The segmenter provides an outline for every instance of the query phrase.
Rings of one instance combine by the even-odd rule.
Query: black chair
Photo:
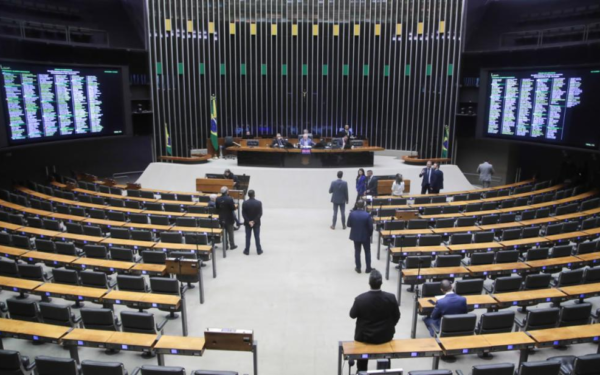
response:
[[[179,195],[177,195],[177,200],[180,201],[192,202],[194,197],[193,195],[183,194]]]
[[[558,246],[554,246],[551,253],[550,258],[558,258],[562,257],[571,256],[573,252],[573,246],[571,245],[562,245]]]
[[[471,243],[472,239],[472,234],[468,233],[460,233],[458,234],[454,234],[450,236],[450,244],[453,245],[463,244],[467,244]]]
[[[153,237],[152,232],[145,230],[131,230],[131,236],[133,240],[140,241],[151,242],[154,240]]]
[[[185,227],[197,227],[197,222],[195,218],[185,217],[179,217],[175,219],[175,224],[176,226]]]
[[[161,203],[155,203],[145,202],[145,206],[148,211],[163,211],[163,204]]]
[[[109,331],[119,331],[120,323],[115,317],[112,310],[107,308],[84,308],[80,310],[82,322],[83,326],[87,329],[91,329]]]
[[[499,217],[499,223],[510,223],[516,221],[516,214],[512,213],[508,213],[504,214],[501,214]]]
[[[423,213],[423,215],[437,215],[442,213],[442,207],[425,207]]]
[[[519,239],[521,235],[522,230],[519,228],[517,229],[510,229],[504,230],[501,237],[501,241],[507,241]]]
[[[82,375],[127,375],[128,373],[121,362],[102,362],[89,360],[85,360],[81,362],[81,367]]]
[[[33,228],[43,229],[43,223],[42,219],[35,217],[30,217],[32,218],[28,218],[28,225]]]
[[[481,199],[481,193],[477,192],[473,192],[475,193],[468,193],[467,196],[467,200],[469,201],[473,200],[477,200]]]
[[[500,206],[501,209],[513,208],[515,205],[515,200],[509,200],[511,199],[507,200],[501,201]]]
[[[410,371],[409,370],[408,375],[453,375],[452,371],[450,370],[417,370],[415,371]],[[369,375],[369,372],[365,372],[361,371],[362,372],[357,373],[357,375]]]
[[[220,227],[219,222],[217,219],[203,218],[199,218],[197,219],[198,225],[199,227],[204,228],[218,228]],[[404,229],[404,228],[405,227],[401,228]]]
[[[515,312],[510,310],[505,310],[507,311],[491,312],[482,314],[476,329],[476,334],[483,334],[506,333],[512,332],[515,316]]]
[[[121,311],[121,320],[123,332],[150,334],[157,334],[162,332],[168,320],[164,320],[162,323],[155,324],[154,314],[143,312]]]
[[[82,217],[86,217],[86,213],[84,208],[80,207],[71,207],[70,210],[70,214],[76,216]]]
[[[532,275],[527,275],[523,284],[523,290],[532,290],[545,289],[550,287],[550,283],[552,279],[552,274],[530,274]]]
[[[484,280],[482,279],[462,279],[464,280],[459,280],[455,282],[454,289],[455,289],[455,293],[462,296],[467,295],[477,295],[481,294],[483,290]]]
[[[75,328],[79,326],[81,318],[73,315],[69,306],[58,305],[46,302],[39,302],[39,308],[40,320],[44,323]]]
[[[148,224],[148,216],[144,215],[146,214],[130,213],[129,216],[130,222],[140,224]]]
[[[587,284],[600,282],[600,266],[595,266],[597,267],[588,267],[584,268],[584,274],[583,278],[582,283]]]
[[[398,236],[400,237],[395,237],[392,242],[392,247],[416,247],[418,238],[417,236]]]
[[[530,238],[539,237],[541,228],[538,226],[530,226],[532,227],[527,227],[523,228],[522,234],[522,238]]]
[[[428,220],[418,219],[415,219],[408,221],[408,224],[407,229],[427,229],[429,221]]]
[[[37,251],[49,253],[55,253],[56,251],[55,243],[53,241],[41,239],[37,238],[39,239],[35,239],[35,246],[37,250]]]
[[[31,363],[28,357],[22,356],[18,351],[6,350],[0,350],[0,374],[11,375],[29,375],[34,373],[33,371],[35,367],[35,362]]]
[[[453,200],[454,202],[465,201],[467,200],[467,195],[455,195],[453,198]]]
[[[140,197],[148,199],[154,199],[156,198],[154,192],[148,191],[140,190]]]
[[[510,195],[510,190],[506,189],[507,190],[499,190],[498,193],[498,197],[506,197]]]
[[[149,264],[165,264],[167,256],[166,252],[159,251],[145,250],[141,252],[143,262]]]
[[[430,268],[432,264],[432,257],[428,255],[425,255],[421,256],[407,256],[404,262],[404,268],[409,269],[415,269],[420,267],[421,268]]]
[[[442,241],[442,237],[439,235],[424,235],[419,238],[419,246],[436,246],[440,245]]]
[[[106,274],[102,272],[89,271],[80,272],[81,285],[89,287],[107,289],[111,288],[116,284],[111,284]]]
[[[105,194],[110,194],[110,187],[103,185],[98,185],[98,191]]]
[[[517,250],[501,250],[496,253],[495,258],[495,263],[499,264],[504,263],[512,263],[517,262],[520,254],[521,253]]]
[[[455,221],[456,220],[452,218],[448,218],[446,219],[437,219],[435,222],[435,228],[449,228],[454,227]]]
[[[8,298],[6,302],[10,319],[32,322],[39,322],[39,317],[40,317],[38,305],[33,301],[28,299],[24,299]]]
[[[52,278],[47,274],[45,273],[43,267],[38,264],[18,264],[18,269],[20,277],[24,279],[46,282],[48,280]]]
[[[584,220],[581,225],[581,230],[583,231],[595,228],[598,226],[597,222],[598,222],[597,218],[589,218],[585,220]]]
[[[183,243],[183,237],[181,233],[175,232],[161,232],[160,234],[160,238],[161,242],[170,243]]]
[[[159,199],[164,200],[169,200],[173,201],[177,200],[176,198],[176,194],[170,193],[162,193],[160,194],[161,198]]]
[[[446,203],[447,201],[447,197],[445,196],[433,196],[431,199],[431,203]],[[402,204],[407,204],[405,203],[404,203]]]
[[[523,280],[521,276],[505,276],[503,277],[499,277],[495,279],[491,287],[488,291],[490,294],[505,293],[520,291]]]
[[[535,219],[536,211],[534,210],[527,210],[521,212],[521,221],[531,220]],[[535,204],[535,198],[533,203],[532,201],[532,204]],[[538,198],[542,198],[541,196]],[[540,203],[542,202],[537,202]]]
[[[140,190],[138,190],[128,189],[126,192],[128,197],[134,197],[139,198],[141,197]]]
[[[137,370],[131,375],[186,375],[185,368],[181,367],[167,366],[144,365]]]
[[[497,190],[490,190],[492,191],[487,191],[485,194],[485,198],[493,198],[498,197],[499,191]]]
[[[421,298],[434,297],[441,294],[441,282],[439,281],[434,281],[432,282],[426,282],[422,284],[421,291]]]
[[[103,245],[84,245],[83,250],[84,254],[89,258],[102,259],[108,259],[108,253],[107,248]]]
[[[548,358],[547,361],[558,361],[560,364],[560,373],[566,375],[594,375],[599,373],[600,363],[600,354],[589,354],[581,356],[560,356]]]
[[[110,211],[108,212],[107,213],[107,218],[110,220],[115,221],[126,222],[127,220],[125,213],[116,211]]]
[[[91,197],[91,199],[93,204],[94,204],[103,206],[106,203],[104,198],[102,197],[95,196]]]
[[[481,211],[482,207],[482,203],[476,203],[474,204],[469,204],[465,206],[465,211],[466,213],[475,212]]]
[[[593,209],[598,207],[600,202],[600,200],[599,198],[595,198],[593,199],[592,199],[582,202],[580,207],[580,211],[585,211]]]
[[[119,239],[127,239],[127,240],[131,238],[131,235],[129,229],[125,228],[114,228],[114,227],[110,229],[110,235],[112,238]]]
[[[150,286],[153,293],[173,295],[180,296],[182,292],[179,281],[175,279],[166,277],[150,277]],[[178,317],[175,312],[167,308],[159,308],[160,310],[169,312],[168,319],[174,319]],[[183,289],[183,294],[187,288],[184,286]]]
[[[87,195],[80,195],[78,198],[79,201],[83,203],[87,203],[91,204],[92,202],[91,196]]]
[[[135,251],[131,249],[118,247],[111,247],[110,250],[110,258],[113,260],[129,262],[134,262],[134,264],[137,260],[135,255]]]
[[[69,206],[64,205],[62,204],[58,204],[60,205],[56,205],[56,212],[60,213],[61,214],[70,215],[70,211]]]
[[[551,328],[557,328],[559,320],[560,309],[555,307],[549,308],[541,308],[528,311],[525,319],[521,320],[515,317],[515,331],[521,330],[523,331],[527,331]]]
[[[83,229],[80,223],[72,223],[66,222],[65,225],[68,233],[83,235]]]
[[[577,231],[579,228],[579,222],[577,221],[570,221],[563,223],[562,233],[569,233]]]
[[[551,224],[546,227],[545,236],[554,235],[562,233],[563,225],[564,224],[561,223],[557,224]]]
[[[518,207],[527,205],[529,201],[527,197],[521,197],[517,199],[514,204],[515,207]]]
[[[454,214],[459,213],[460,209],[460,207],[458,206],[447,206],[443,207],[443,214]]]
[[[60,222],[56,220],[48,219],[42,219],[43,223],[44,229],[48,230],[57,231],[62,231],[61,227],[60,226]]]
[[[405,222],[403,221],[385,221],[383,224],[383,230],[401,230],[405,229]],[[200,225],[198,226],[202,227],[205,225]],[[204,221],[201,223],[203,224],[206,222]]]
[[[549,255],[549,248],[536,248],[534,249],[530,249],[526,252],[524,260],[527,261],[541,260],[548,259]]]
[[[88,236],[99,237],[103,237],[103,233],[100,227],[99,226],[91,225],[84,225],[82,226],[83,230],[83,234]]]
[[[571,304],[562,306],[560,311],[558,327],[566,327],[571,326],[586,325],[590,323],[590,318],[592,310],[592,304],[588,303],[579,303],[577,304]]]
[[[497,202],[484,202],[481,207],[481,211],[489,211],[494,210],[496,209],[498,205]]]
[[[54,282],[61,284],[80,285],[79,277],[77,271],[70,269],[55,268],[52,271]]]
[[[182,210],[182,206],[178,204],[164,204],[163,207],[165,212],[181,212]]]
[[[151,224],[156,225],[170,225],[169,218],[166,216],[149,215],[150,222]]]
[[[73,243],[67,242],[55,242],[56,253],[59,254],[63,255],[78,256],[79,252]]]
[[[577,247],[576,254],[574,255],[580,255],[585,254],[592,253],[597,251],[597,246],[598,242],[594,241],[592,242],[587,242],[579,243]]]
[[[462,258],[462,256],[460,255],[438,255],[435,262],[435,267],[456,267],[460,266]]]
[[[522,363],[519,369],[518,375],[559,375],[560,370],[561,366],[560,362],[556,361],[552,361],[546,360],[547,361],[529,362]]]
[[[0,245],[9,246],[11,245],[12,240],[11,235],[5,232],[0,232]]]
[[[493,264],[495,257],[495,253],[491,252],[478,252],[480,253],[475,253],[471,254],[470,260],[469,264],[474,266],[477,265]]]
[[[536,211],[536,219],[545,218],[549,217],[550,215],[550,209],[546,208],[541,208]]]
[[[12,260],[0,258],[0,276],[13,277],[18,278],[19,276],[19,271],[18,264],[19,264],[16,260]]]
[[[483,216],[482,215],[480,224],[483,225],[492,225],[497,224],[499,220],[499,216],[495,214],[491,214],[493,215],[489,215]]]
[[[475,225],[477,219],[474,217],[459,217],[456,222],[456,226],[458,227],[462,227],[473,226]]]
[[[58,374],[63,375],[80,375],[80,372],[78,368],[77,363],[74,359],[70,358],[62,358],[43,356],[37,356],[35,359],[37,375],[54,375]]]
[[[119,275],[117,275],[117,283],[118,289],[123,291],[142,292],[144,293],[150,291],[143,276]]]
[[[459,314],[447,315],[442,317],[440,325],[439,332],[436,332],[440,338],[447,337],[464,336],[473,335],[474,333],[477,320],[477,315],[470,313],[465,314]]]
[[[493,242],[494,240],[494,232],[490,231],[486,232],[475,232],[474,235],[474,243],[484,243]]]
[[[429,197],[416,197],[414,200],[414,201],[413,205],[428,204],[432,203],[431,202],[431,198]]]
[[[471,375],[514,375],[514,364],[510,363],[499,363],[501,364],[479,365],[473,366]],[[464,375],[460,370],[456,370],[456,375]]]
[[[584,269],[578,269],[576,270],[568,270],[560,272],[558,276],[557,280],[554,287],[563,287],[577,285],[581,284],[583,280],[584,273]]]
[[[32,246],[30,239],[28,237],[20,235],[12,235],[12,243],[14,247],[17,247],[22,249],[31,250],[33,249]]]

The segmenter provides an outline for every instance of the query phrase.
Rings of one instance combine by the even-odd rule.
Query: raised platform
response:
[[[222,173],[226,169],[231,169],[234,174],[241,175],[245,174],[250,176],[250,189],[256,190],[257,198],[263,201],[265,208],[320,208],[329,207],[330,198],[329,191],[330,184],[336,177],[337,170],[344,171],[344,180],[348,181],[349,187],[350,201],[354,202],[356,198],[355,181],[358,168],[321,169],[309,168],[291,168],[238,167],[236,159],[214,159],[205,164],[195,165],[185,165],[165,163],[153,163],[148,166],[137,182],[141,183],[143,187],[179,191],[195,191],[195,184],[196,178],[204,177],[206,173]],[[420,193],[420,179],[418,175],[423,167],[407,165],[398,158],[387,156],[381,156],[376,154],[374,158],[374,167],[364,169],[372,169],[375,175],[393,175],[400,172],[405,179],[411,180],[411,195]],[[445,176],[445,191],[456,191],[474,189],[458,167],[454,165],[441,165]]]

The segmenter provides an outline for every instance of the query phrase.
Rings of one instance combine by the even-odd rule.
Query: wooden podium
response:
[[[217,179],[201,178],[197,178],[196,181],[196,191],[200,192],[209,193],[214,193],[219,194],[221,187],[226,186],[229,190],[233,189],[234,181],[229,179]]]

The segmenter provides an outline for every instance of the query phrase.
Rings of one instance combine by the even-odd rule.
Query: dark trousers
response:
[[[429,184],[427,184],[423,186],[422,185],[421,194],[431,193],[432,190],[430,185]]]
[[[257,251],[260,252],[262,251],[260,240],[260,226],[261,225],[252,227],[249,225],[245,225],[246,243],[244,252],[249,252],[252,233],[253,231],[254,233],[254,237],[256,245]]]
[[[354,241],[355,251],[355,262],[356,268],[361,269],[361,244],[364,249],[365,255],[366,270],[367,269],[371,269],[371,261],[370,242],[362,242]]]
[[[368,360],[366,359],[360,359],[356,361],[357,363],[357,373],[361,371],[367,371],[368,369]]]
[[[342,226],[346,226],[345,208],[345,204],[338,204],[334,203],[333,206],[333,220],[332,225],[335,227],[337,220],[338,207],[341,211]]]
[[[222,227],[227,231],[228,239],[228,244],[229,248],[235,246],[234,235],[234,224],[230,224],[222,223]]]
[[[429,332],[431,337],[435,337],[435,330],[438,329],[439,331],[439,324],[440,322],[429,317],[424,317],[423,320]]]

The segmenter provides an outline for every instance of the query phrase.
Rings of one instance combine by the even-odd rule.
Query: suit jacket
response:
[[[373,290],[357,296],[350,311],[350,318],[357,319],[354,338],[356,341],[373,344],[379,344],[391,341],[395,333],[395,327],[400,318],[400,313],[396,298],[393,294],[382,291],[373,291]]]
[[[438,327],[442,317],[446,315],[462,314],[467,313],[467,307],[466,298],[453,293],[445,295],[445,297],[437,301],[435,307],[430,316],[438,325]]]
[[[281,140],[275,139],[273,139],[271,146],[272,147],[285,147],[286,143],[287,143],[285,139],[282,138]]]
[[[432,168],[424,168],[419,175],[419,177],[422,177],[422,182],[421,186],[431,185],[429,181],[433,182],[433,173],[434,169]],[[428,175],[431,174],[431,176]]]
[[[373,232],[373,220],[371,216],[368,212],[361,210],[355,210],[350,213],[347,222],[347,226],[351,228],[350,235],[350,240],[363,243],[370,242]]]
[[[233,187],[236,188],[237,188],[238,184],[238,177],[232,173],[230,173],[229,177],[225,176],[226,179],[229,179],[233,180],[234,184]]]
[[[254,226],[261,226],[262,208],[262,204],[260,201],[253,198],[251,198],[243,203],[242,208],[242,215],[244,219],[244,225],[249,226],[250,220],[255,222]]]
[[[478,167],[476,172],[479,173],[479,180],[483,182],[484,181],[491,181],[492,176],[495,172],[493,166],[490,164],[486,162],[482,163]]]
[[[357,193],[359,197],[363,195],[365,195],[364,194],[366,190],[366,176],[362,175],[356,180],[356,187]]]
[[[440,190],[444,188],[444,183],[443,185],[444,179],[443,173],[442,171],[438,169],[439,170],[433,170],[433,173],[431,177],[431,188],[435,190]]]
[[[347,204],[349,200],[348,189],[347,182],[340,179],[336,179],[338,180],[333,181],[330,186],[329,193],[332,194],[331,198],[331,202],[335,204]]]
[[[367,190],[366,194],[369,195],[377,195],[377,178],[373,176],[372,176],[370,180],[369,179],[367,176],[366,188]]]
[[[233,225],[235,222],[235,218],[234,214],[235,208],[235,204],[233,200],[234,199],[227,195],[222,195],[216,199],[216,206],[218,213],[219,217],[219,221],[228,225]]]
[[[302,137],[299,142],[299,145],[302,147],[310,146],[314,146],[315,144],[312,139],[308,138],[307,140],[304,140]]]

